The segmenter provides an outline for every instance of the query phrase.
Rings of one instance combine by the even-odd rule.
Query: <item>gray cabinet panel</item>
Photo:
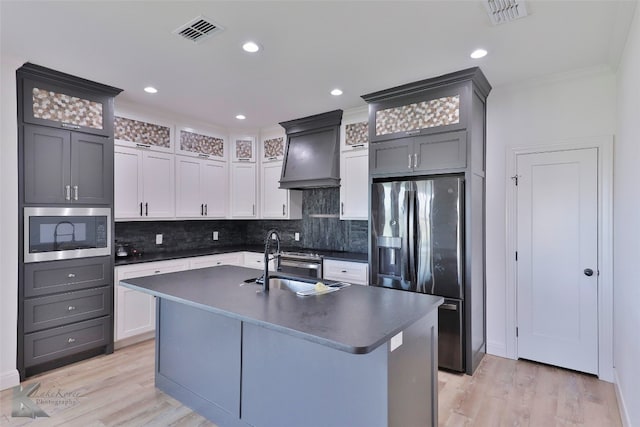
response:
[[[24,367],[29,367],[83,351],[92,349],[109,344],[111,332],[111,316],[104,317],[38,332],[31,333],[24,336]]]
[[[111,204],[113,199],[113,145],[111,139],[103,137],[78,133],[72,133],[71,138],[71,177],[73,201],[77,203],[96,204]]]
[[[108,315],[112,305],[112,289],[109,285],[104,287],[30,299],[24,301],[24,331],[27,333],[75,322]]]
[[[411,139],[402,139],[391,141],[371,144],[369,153],[370,159],[370,174],[374,175],[390,173],[408,173],[412,171],[413,159],[413,143]]]
[[[70,192],[70,140],[71,134],[67,131],[38,126],[25,125],[24,130],[24,197],[26,203],[66,203],[67,188]]]
[[[235,417],[240,417],[241,346],[242,326],[241,321],[159,297],[157,304],[157,348],[156,363],[157,375],[169,379],[217,406]]]
[[[446,169],[466,168],[466,132],[460,131],[414,138],[414,150],[417,155],[414,172],[430,171],[434,171]]]
[[[112,283],[113,270],[110,257],[95,257],[97,258],[79,259],[25,264],[24,287],[25,298],[63,292],[68,292],[76,290],[108,285]]]

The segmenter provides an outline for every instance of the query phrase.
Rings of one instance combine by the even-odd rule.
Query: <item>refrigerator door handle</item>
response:
[[[404,192],[403,209],[402,223],[400,224],[401,230],[401,251],[402,265],[401,278],[403,282],[411,281],[410,262],[411,262],[409,252],[409,238],[408,231],[410,226],[409,219],[409,192]]]
[[[408,213],[408,247],[409,254],[408,258],[410,279],[412,283],[412,288],[417,290],[417,273],[415,252],[416,246],[416,230],[415,225],[416,217],[415,219],[416,191],[408,191],[408,202],[409,206]]]

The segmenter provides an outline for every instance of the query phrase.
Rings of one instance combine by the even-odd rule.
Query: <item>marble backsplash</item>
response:
[[[146,253],[169,252],[179,250],[205,249],[231,245],[262,245],[267,231],[272,228],[277,229],[281,235],[282,245],[288,248],[311,248],[315,249],[366,253],[368,242],[368,221],[341,221],[338,216],[339,208],[339,189],[335,188],[305,190],[303,194],[303,217],[299,220],[214,220],[131,222],[116,222],[115,227],[115,242],[125,242]],[[163,245],[155,245],[155,234],[163,234]],[[219,231],[219,241],[212,241],[212,231]],[[296,242],[294,238],[296,232],[300,233],[300,240]]]

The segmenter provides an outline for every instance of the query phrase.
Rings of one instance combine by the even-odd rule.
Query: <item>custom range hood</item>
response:
[[[339,150],[340,127],[343,111],[338,110],[280,123],[287,132],[287,141],[279,188],[288,189],[302,189],[336,187],[340,186],[339,165]]]

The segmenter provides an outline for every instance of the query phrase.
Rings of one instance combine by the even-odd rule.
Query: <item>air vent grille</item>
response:
[[[202,16],[198,16],[187,23],[174,30],[174,33],[182,37],[195,43],[199,43],[209,38],[223,30],[224,29],[212,21]]]
[[[528,14],[523,0],[486,0],[485,5],[490,19],[494,26],[525,17]]]

